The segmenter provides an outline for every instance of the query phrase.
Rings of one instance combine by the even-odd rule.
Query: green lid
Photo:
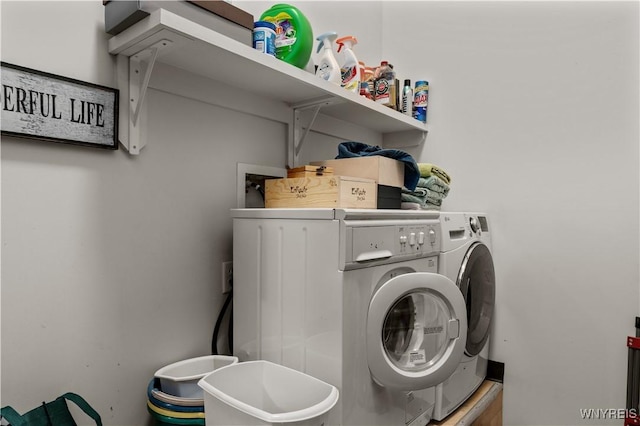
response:
[[[276,4],[262,14],[259,20],[263,21],[272,22],[276,27],[276,57],[299,68],[304,68],[310,60],[313,44],[313,34],[311,26],[308,20],[297,7],[286,4]]]

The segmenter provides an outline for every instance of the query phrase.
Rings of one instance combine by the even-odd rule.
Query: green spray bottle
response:
[[[275,42],[276,50],[276,57],[299,68],[304,68],[309,61],[313,47],[313,35],[311,26],[308,20],[297,7],[286,4],[276,4],[262,14],[259,20],[273,23],[276,27],[276,38]]]

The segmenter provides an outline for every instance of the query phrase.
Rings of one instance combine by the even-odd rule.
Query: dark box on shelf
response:
[[[250,46],[252,45],[253,16],[246,12],[222,0],[180,0],[174,1],[152,0],[109,0],[103,2],[105,9],[105,30],[108,34],[115,35],[123,31],[146,17],[155,10],[162,8],[227,36]]]
[[[384,185],[377,185],[377,209],[401,209],[401,188],[392,186]]]

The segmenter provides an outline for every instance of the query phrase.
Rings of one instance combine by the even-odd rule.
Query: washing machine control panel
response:
[[[441,245],[440,229],[437,222],[417,222],[411,223],[380,226],[368,226],[354,227],[348,230],[347,234],[349,237],[346,244],[347,262],[361,263],[376,261],[395,261],[432,255],[440,251]]]
[[[399,244],[397,254],[425,253],[430,253],[439,250],[440,245],[440,241],[438,229],[435,225],[410,225],[406,226],[396,226],[396,240]]]

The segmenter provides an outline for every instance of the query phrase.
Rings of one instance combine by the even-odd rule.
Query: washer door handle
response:
[[[448,337],[449,339],[453,339],[459,337],[460,329],[460,324],[458,319],[454,319],[450,319],[448,323]]]

